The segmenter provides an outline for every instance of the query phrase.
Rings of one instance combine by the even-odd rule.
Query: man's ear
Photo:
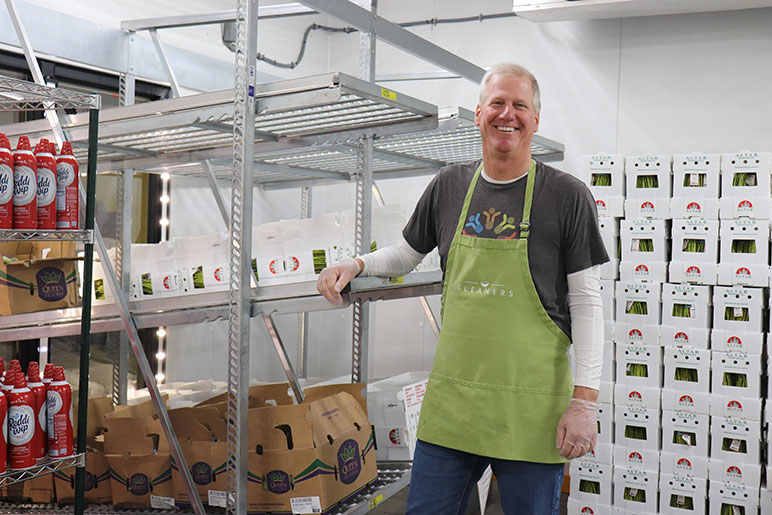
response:
[[[475,109],[474,124],[479,127],[480,125],[480,117],[481,109],[479,104],[478,103]]]

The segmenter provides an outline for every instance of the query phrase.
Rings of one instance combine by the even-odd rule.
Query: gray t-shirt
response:
[[[592,195],[583,183],[574,177],[537,161],[531,214],[528,253],[530,270],[538,294],[545,309],[557,325],[570,337],[570,317],[567,301],[567,275],[609,261],[600,235],[595,204]],[[480,161],[445,167],[435,176],[425,190],[403,232],[404,239],[418,252],[426,254],[438,246],[443,272],[468,187]],[[525,194],[526,178],[507,184],[491,184],[481,176],[477,183],[465,224],[464,234],[486,238],[518,238]]]

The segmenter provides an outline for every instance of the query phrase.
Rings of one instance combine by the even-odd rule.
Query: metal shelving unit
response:
[[[80,351],[80,380],[77,447],[76,455],[69,458],[44,461],[32,468],[21,471],[10,471],[0,475],[0,485],[5,486],[76,466],[76,513],[83,508],[83,501],[85,470],[85,431],[87,415],[91,312],[92,266],[94,247],[93,232],[95,215],[96,147],[99,109],[101,105],[101,98],[97,95],[77,93],[6,77],[0,77],[0,111],[25,111],[45,109],[52,116],[52,110],[73,109],[84,109],[89,111],[83,115],[88,120],[87,187],[85,198],[85,229],[77,231],[22,231],[6,230],[0,231],[0,240],[10,240],[81,241],[85,243],[84,258],[87,264],[84,268],[82,309],[76,324],[79,330],[73,334],[81,334]]]

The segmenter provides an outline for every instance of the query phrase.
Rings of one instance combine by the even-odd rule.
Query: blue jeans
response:
[[[564,464],[547,464],[489,458],[440,446],[419,440],[415,451],[406,514],[411,515],[463,515],[466,511],[470,495],[487,466],[491,466],[497,480],[503,509],[506,514],[531,515],[559,515],[560,495],[564,472]]]

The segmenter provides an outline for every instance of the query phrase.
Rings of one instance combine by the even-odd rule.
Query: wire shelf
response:
[[[14,484],[58,471],[78,466],[85,466],[85,453],[75,454],[69,457],[56,459],[50,459],[48,458],[32,467],[24,470],[8,470],[7,472],[0,474],[0,487],[6,487]]]
[[[101,105],[101,99],[100,95],[82,93],[44,86],[21,80],[0,75],[0,111],[31,111],[47,109],[99,109]]]
[[[88,243],[93,243],[93,230],[42,230],[32,231],[10,230],[0,230],[0,241],[9,240],[44,241],[80,241]]]

